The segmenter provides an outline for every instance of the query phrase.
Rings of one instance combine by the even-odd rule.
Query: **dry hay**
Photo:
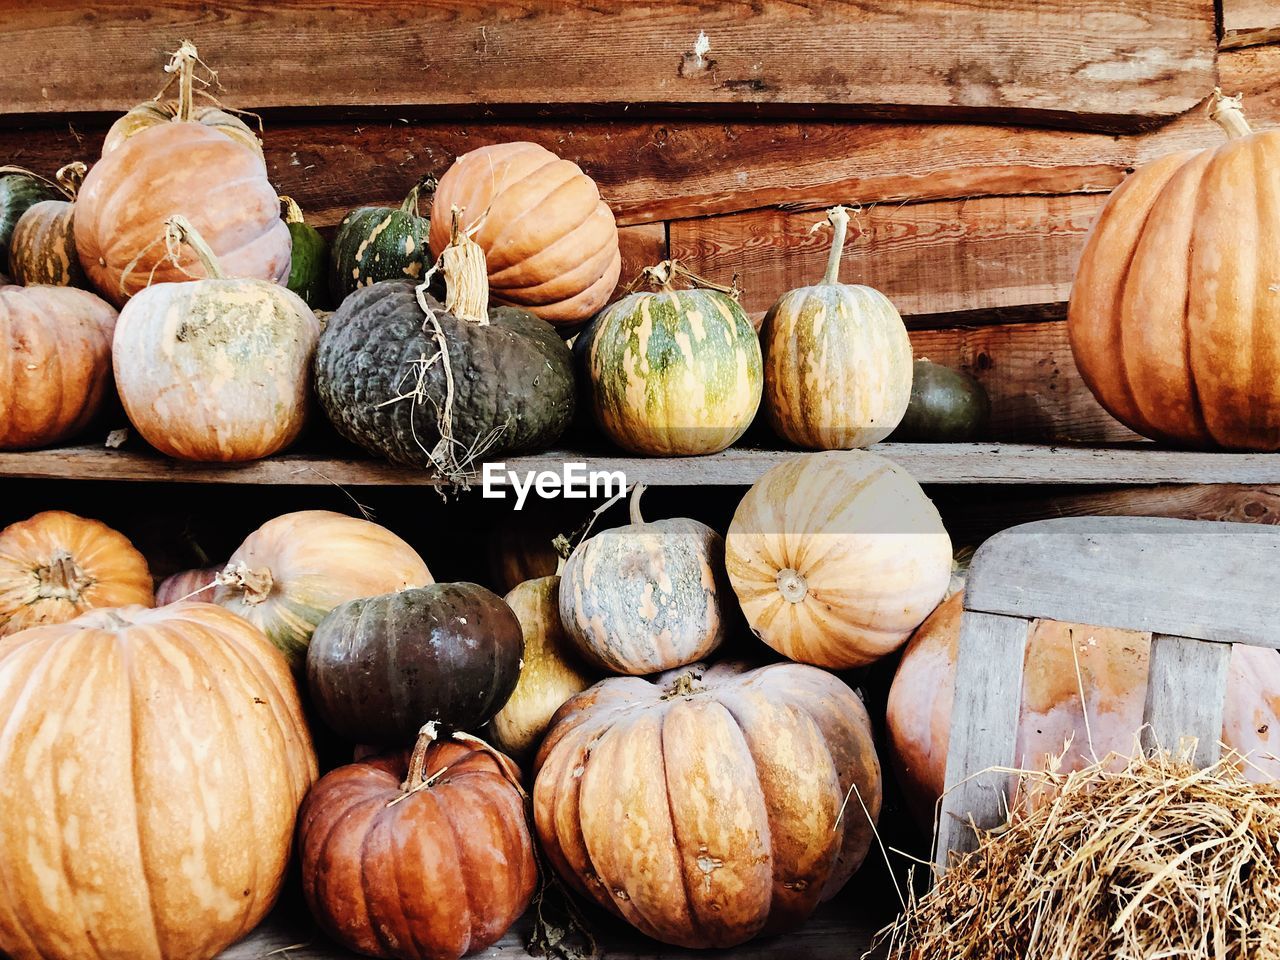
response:
[[[981,836],[979,850],[957,861],[930,892],[912,901],[899,921],[879,934],[878,943],[891,960],[1195,960],[1262,960],[1280,957],[1280,783],[1253,783],[1241,772],[1241,757],[1231,755],[1200,771],[1183,758],[1164,754],[1127,760],[1113,757],[1071,774],[1019,771],[1021,789],[1047,794],[1040,805],[1016,804],[1007,824]]]

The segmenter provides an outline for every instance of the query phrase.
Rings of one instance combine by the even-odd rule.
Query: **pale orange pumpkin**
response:
[[[1280,451],[1280,233],[1276,212],[1280,205],[1280,129],[1252,134],[1237,101],[1215,93],[1209,113],[1228,132],[1227,142],[1208,149],[1178,152],[1138,168],[1112,195],[1093,228],[1072,287],[1067,327],[1076,366],[1100,403],[1117,419],[1147,437],[1189,447]]]
[[[188,602],[153,610],[135,606],[93,611],[70,623],[33,628],[0,643],[0,711],[7,735],[0,739],[0,810],[0,845],[23,853],[6,858],[0,893],[0,953],[18,960],[207,960],[254,928],[272,907],[286,873],[296,812],[318,769],[298,696],[283,658],[254,627],[215,605]]]
[[[115,309],[94,294],[68,286],[0,286],[0,403],[0,450],[29,449],[56,444],[83,431],[99,412],[111,382],[111,341],[117,318]]]
[[[451,208],[463,210],[463,227],[480,226],[473,236],[486,253],[491,297],[496,301],[521,307],[555,325],[570,328],[586,321],[606,304],[617,283],[621,266],[616,221],[593,181],[578,166],[533,143],[515,142],[482,147],[460,156],[439,181],[432,208],[429,242],[432,255],[438,257],[450,242]]]
[[[150,606],[153,602],[152,581],[145,559],[124,536],[101,522],[61,511],[46,511],[0,530],[0,638],[37,625],[64,623],[92,609],[130,605]]]

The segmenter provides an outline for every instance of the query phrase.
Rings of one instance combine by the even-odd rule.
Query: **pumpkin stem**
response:
[[[233,564],[229,563],[225,569],[215,577],[215,584],[221,586],[225,585],[243,591],[245,603],[252,605],[259,603],[267,599],[271,592],[274,584],[273,576],[268,568],[251,569],[241,560]]]
[[[286,224],[300,224],[304,222],[304,216],[299,204],[292,197],[285,195],[280,195],[278,199],[284,210],[284,220]]]
[[[849,219],[848,211],[843,205],[838,205],[827,211],[827,220],[833,228],[833,236],[827,264],[822,283],[830,285],[837,284],[842,255],[845,244]],[[820,226],[821,222],[814,227]]]
[[[489,325],[488,306],[489,293],[486,258],[483,249],[460,226],[461,211],[455,205],[451,210],[452,221],[450,245],[440,254],[441,265],[446,285],[445,307],[448,312],[459,319],[483,326]]]
[[[165,238],[168,255],[175,265],[180,266],[179,246],[185,242],[195,253],[205,270],[208,278],[217,279],[224,279],[226,275],[222,269],[216,255],[193,225],[183,215],[173,215],[166,219],[165,224],[166,229]]]
[[[93,584],[94,580],[79,567],[70,553],[64,550],[60,550],[54,554],[48,565],[36,568],[39,596],[43,599],[61,599],[78,601],[83,591]]]
[[[629,286],[634,287],[641,282],[647,282],[653,287],[668,292],[673,292],[672,281],[676,279],[684,279],[693,289],[706,289],[727,294],[736,301],[740,299],[741,291],[738,274],[734,273],[731,285],[726,286],[709,280],[691,271],[676,259],[669,259],[642,270],[640,276]]]
[[[87,171],[87,165],[80,161],[73,161],[60,168],[55,174],[55,179],[60,188],[68,195],[68,199],[73,200],[75,199],[86,175]]]
[[[436,721],[428,721],[421,728],[409,761],[407,775],[401,786],[402,796],[391,802],[393,803],[414,792],[427,786],[428,782],[423,776],[427,751],[438,738],[440,724]]]
[[[1221,88],[1215,88],[1209,100],[1208,111],[1209,118],[1220,126],[1227,134],[1230,140],[1250,135],[1253,131],[1244,116],[1242,108],[1242,94],[1229,97],[1223,94]]]
[[[787,601],[794,604],[802,601],[808,593],[808,587],[806,579],[797,571],[791,568],[786,568],[779,571],[776,577],[776,584],[779,591]]]
[[[640,510],[640,501],[647,488],[645,484],[637,482],[633,487],[632,493],[629,504],[629,515],[631,524],[638,526],[644,525],[645,521]]]
[[[177,110],[175,118],[177,122],[189,122],[192,118],[193,112],[194,76],[195,66],[199,61],[197,49],[191,41],[185,39],[177,52],[173,53],[169,62],[164,69],[169,74],[177,73],[179,78],[179,92]]]

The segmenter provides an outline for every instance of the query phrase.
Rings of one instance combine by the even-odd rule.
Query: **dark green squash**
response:
[[[470,239],[458,235],[441,256],[447,291],[445,306],[410,282],[385,282],[353,292],[330,319],[316,353],[315,382],[319,402],[338,432],[353,442],[396,463],[430,468],[456,482],[464,481],[475,462],[517,452],[545,449],[565,431],[573,416],[575,397],[571,352],[550,324],[516,307],[488,308],[484,252]]]
[[[359,207],[348,213],[341,222],[330,248],[330,290],[334,304],[340,304],[353,290],[386,280],[408,280],[416,283],[422,278],[431,260],[428,244],[429,219],[418,214],[419,193],[423,184],[416,184],[399,208],[376,206]]]
[[[329,304],[329,293],[327,280],[328,246],[320,232],[305,222],[302,210],[293,197],[281,196],[280,201],[284,209],[284,219],[292,240],[291,265],[286,287],[302,298],[312,309],[326,309]]]
[[[453,729],[475,729],[485,723],[505,705],[518,681],[523,653],[523,630],[514,612],[499,596],[474,583],[439,584],[346,602],[333,609],[317,626],[307,652],[307,683],[314,709],[336,733],[356,743],[392,746],[412,743],[421,726],[433,720]]]
[[[888,440],[904,442],[959,442],[981,439],[986,432],[991,410],[989,397],[984,387],[967,373],[921,358],[914,361],[912,388],[906,414]]]
[[[18,167],[0,166],[0,265],[8,265],[11,239],[19,219],[34,204],[42,201],[67,199],[64,193],[53,183],[31,172]]]

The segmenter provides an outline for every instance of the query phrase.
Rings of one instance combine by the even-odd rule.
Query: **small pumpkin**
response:
[[[872,287],[839,283],[838,276],[849,218],[846,208],[837,205],[826,213],[834,232],[828,263],[821,283],[785,292],[765,316],[760,333],[764,356],[764,407],[771,425],[781,437],[800,446],[817,449],[849,449],[867,446],[887,438],[903,417],[912,388],[912,350],[904,322],[889,298]]]
[[[171,575],[160,582],[155,588],[155,606],[163,606],[184,600],[212,602],[216,591],[216,578],[224,568],[220,566],[184,570]]]
[[[335,606],[349,600],[427,585],[433,582],[425,563],[409,544],[379,524],[329,511],[309,510],[285,514],[268,521],[247,537],[218,576],[214,600],[258,627],[283,651],[293,667],[301,669],[314,628]]]
[[[239,462],[268,456],[292,444],[304,426],[309,401],[311,361],[320,332],[319,320],[301,299],[283,286],[258,279],[230,279],[198,231],[185,218],[174,216],[167,223],[176,243],[187,243],[197,252],[207,279],[153,285],[135,296],[122,310],[113,341],[113,361],[117,390],[130,421],[147,442],[168,456],[195,461]]]
[[[262,144],[256,133],[238,117],[214,102],[203,104],[195,103],[196,67],[201,64],[196,47],[189,41],[183,41],[178,51],[173,54],[165,70],[169,77],[155,98],[138,104],[114,122],[105,136],[102,151],[104,156],[116,150],[132,137],[148,129],[172,123],[191,123],[203,125],[226,136],[262,156]],[[165,100],[164,95],[176,79],[180,92],[176,99]],[[202,90],[202,95],[212,98]]]
[[[488,281],[495,300],[524,309],[567,331],[579,326],[604,307],[617,284],[621,266],[616,220],[593,182],[579,167],[535,143],[515,142],[482,147],[460,156],[439,181],[433,205],[429,247],[436,257],[451,243],[450,212],[455,206],[464,213],[464,229],[475,230],[475,240],[483,249],[488,263]]]
[[[724,577],[724,542],[718,533],[699,521],[682,517],[646,523],[639,508],[644,486],[638,484],[631,497],[629,525],[601,532],[577,545],[563,568],[559,592],[560,615],[566,633],[581,655],[600,668],[616,673],[643,675],[673,669],[710,656],[723,642],[730,613],[729,589]]]
[[[50,446],[75,436],[88,427],[103,406],[111,381],[111,343],[118,315],[111,306],[90,292],[68,287],[41,286],[0,286],[0,350],[8,357],[0,377],[0,450],[21,450]]]
[[[55,179],[66,196],[60,199],[43,200],[30,206],[17,222],[11,238],[8,263],[13,282],[24,285],[40,284],[89,288],[89,283],[81,265],[74,244],[74,200],[87,168],[81,162],[74,162],[59,169]]]
[[[966,372],[918,358],[914,363],[911,393],[906,412],[889,438],[896,442],[961,442],[981,439],[988,426],[991,410],[990,399],[983,385]]]
[[[906,471],[886,458],[864,451],[835,451],[794,456],[770,469],[751,487],[736,510],[726,538],[726,564],[728,575],[750,627],[766,644],[791,659],[837,670],[868,664],[898,649],[943,598],[951,577],[952,547],[936,508]]]
[[[301,208],[293,198],[281,195],[280,201],[284,210],[284,219],[291,236],[291,264],[286,286],[301,298],[313,309],[327,308],[329,302],[327,279],[328,245],[318,230],[306,223]]]
[[[867,712],[857,695],[833,675],[809,666],[782,663],[746,671],[738,664],[722,664],[702,672],[685,668],[651,682],[634,677],[606,679],[563,705],[539,752],[533,798],[537,831],[548,861],[574,889],[661,942],[695,948],[727,948],[759,936],[786,932],[801,925],[819,904],[837,894],[867,855],[881,804],[881,775]]]
[[[671,283],[680,276],[693,277],[671,260],[645,272],[658,291],[633,293],[604,309],[578,338],[574,349],[590,395],[594,419],[613,442],[631,452],[656,456],[710,454],[728,448],[744,433],[756,414],[762,391],[762,362],[759,338],[732,291],[722,287],[675,289]]]
[[[492,720],[491,727],[496,747],[516,757],[527,756],[536,748],[556,711],[570,698],[594,683],[593,672],[582,662],[564,629],[559,612],[560,577],[554,575],[530,580],[518,585],[506,595],[505,601],[515,614],[522,628],[524,644],[523,663],[515,689]]]
[[[285,878],[298,805],[316,776],[316,762],[296,690],[281,657],[255,628],[214,605],[188,602],[153,610],[133,605],[92,611],[69,623],[31,628],[0,643],[0,711],[7,735],[0,739],[0,808],[21,814],[0,817],[0,845],[24,854],[6,858],[4,883],[0,885],[0,953],[15,960],[208,960],[252,930],[272,908]]]
[[[307,651],[307,677],[311,700],[322,719],[338,734],[355,743],[393,745],[412,743],[423,724],[431,720],[453,728],[477,728],[490,720],[512,694],[520,674],[523,643],[520,621],[499,596],[473,583],[438,583],[340,603],[318,623]]]
[[[152,583],[146,560],[123,535],[97,520],[86,519],[64,511],[46,511],[0,530],[0,638],[37,625],[65,623],[90,610],[103,607],[153,604]]]
[[[431,260],[427,242],[429,220],[419,215],[419,196],[423,185],[420,181],[411,189],[399,208],[364,206],[352,210],[342,219],[330,248],[329,284],[333,302],[339,305],[354,290],[385,280],[407,280],[416,283],[422,279]]]
[[[330,772],[315,785],[300,810],[298,836],[304,898],[322,930],[345,948],[369,956],[407,960],[451,960],[483,950],[500,939],[530,904],[537,880],[537,868],[518,771],[510,760],[472,738],[436,738],[433,732],[423,734],[412,751],[375,756]]]
[[[316,392],[329,419],[343,437],[400,465],[426,466],[451,479],[464,480],[475,460],[546,448],[562,434],[572,420],[575,398],[571,352],[550,326],[530,313],[506,307],[489,308],[482,252],[460,231],[441,257],[447,290],[445,306],[409,282],[386,282],[354,292],[328,321],[316,355]]]
[[[11,239],[18,222],[30,207],[41,201],[63,199],[63,193],[56,184],[24,168],[12,166],[0,166],[0,267],[7,267],[9,263]]]

